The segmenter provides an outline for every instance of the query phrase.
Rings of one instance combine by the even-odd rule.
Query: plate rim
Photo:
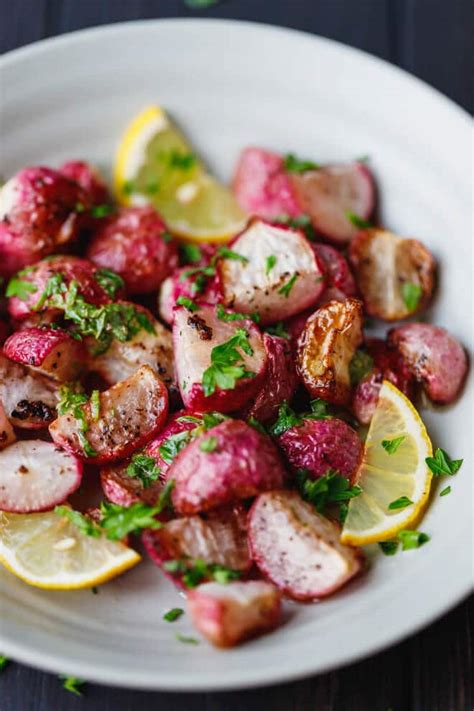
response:
[[[456,585],[456,594],[441,604],[427,606],[421,611],[415,624],[406,624],[365,646],[360,652],[348,651],[340,653],[337,662],[328,661],[320,663],[316,672],[311,661],[288,670],[282,670],[282,666],[266,667],[261,670],[249,670],[249,678],[238,678],[228,674],[221,680],[215,678],[211,681],[194,676],[191,683],[173,678],[169,680],[163,677],[153,680],[147,675],[136,674],[124,679],[121,671],[116,671],[108,667],[99,667],[84,662],[61,661],[51,653],[40,652],[3,638],[0,624],[0,641],[3,653],[24,663],[53,673],[59,671],[83,677],[89,681],[128,688],[169,691],[173,692],[218,691],[249,688],[283,683],[334,670],[377,653],[413,635],[445,614],[468,596],[472,589],[472,580],[467,576]],[[0,58],[0,72],[21,60],[31,58],[55,48],[75,42],[87,41],[92,36],[119,34],[129,29],[138,30],[152,26],[199,25],[202,29],[206,26],[233,28],[237,26],[272,34],[293,35],[319,44],[332,46],[347,56],[355,54],[410,83],[418,90],[445,104],[461,120],[471,125],[471,117],[468,111],[438,90],[404,69],[365,51],[326,37],[296,29],[252,21],[220,18],[162,18],[111,23],[69,32],[55,37],[42,39],[3,54]]]

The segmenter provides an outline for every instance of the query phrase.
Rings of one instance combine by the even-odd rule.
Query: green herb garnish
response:
[[[95,218],[103,218],[109,216],[115,212],[114,206],[107,204],[94,205],[96,206],[91,207],[90,211],[90,215]]]
[[[182,295],[176,300],[176,304],[180,306],[184,306],[188,311],[194,312],[198,311],[200,307],[192,300],[188,297]]]
[[[101,536],[101,530],[97,523],[92,519],[87,516],[64,505],[54,507],[54,513],[66,518],[83,534],[92,537],[97,538]]]
[[[81,690],[85,683],[85,681],[79,678],[73,677],[63,676],[58,677],[61,679],[63,683],[62,685],[65,690],[78,696],[83,696],[82,690]]]
[[[199,640],[198,640],[194,637],[186,636],[182,634],[178,633],[177,635],[176,633],[176,638],[178,641],[186,644],[197,645],[199,644]],[[188,2],[191,0],[187,0]],[[193,1],[196,2],[196,0]],[[201,0],[202,3],[203,0]],[[209,2],[209,0],[206,1]]]
[[[302,173],[306,171],[318,169],[320,166],[313,161],[301,159],[297,158],[294,154],[291,153],[284,156],[284,167],[286,171],[291,172],[298,173]]]
[[[57,405],[57,412],[59,416],[69,413],[73,416],[76,421],[78,427],[77,436],[84,453],[88,457],[95,457],[97,453],[89,442],[86,435],[89,429],[89,425],[84,407],[89,401],[89,397],[84,393],[77,390],[81,387],[76,384],[67,384],[60,387],[59,393],[60,399]],[[91,402],[90,410],[92,418],[93,407]]]
[[[184,262],[189,263],[195,263],[199,262],[202,258],[202,251],[200,247],[196,245],[192,244],[181,244],[179,247],[181,258]]]
[[[98,421],[100,417],[100,392],[97,390],[93,390],[91,394],[90,401],[90,410],[91,416],[94,421]]]
[[[154,517],[163,512],[164,506],[159,504],[153,507],[141,502],[135,503],[128,507],[102,501],[100,507],[102,516],[100,524],[106,535],[109,540],[121,540],[130,533],[136,533],[146,528],[158,529],[163,525]]]
[[[190,589],[194,588],[206,579],[212,579],[221,584],[226,584],[231,581],[239,579],[242,576],[240,572],[218,564],[211,564],[201,559],[191,559],[184,558],[165,561],[163,565],[164,569],[173,574],[182,574],[182,582]]]
[[[179,453],[183,449],[188,445],[191,439],[191,431],[186,430],[170,436],[159,446],[159,451],[160,455],[165,462],[165,463],[170,464]]]
[[[451,486],[447,486],[441,491],[439,495],[442,496],[449,495],[447,494],[451,493]]]
[[[246,314],[237,312],[228,312],[222,304],[217,304],[216,309],[216,314],[218,319],[225,322],[229,322],[245,320],[252,319],[255,323],[259,323],[260,319],[260,315],[256,312],[250,314]]]
[[[223,258],[241,262],[245,264],[249,262],[248,258],[224,246],[222,246],[217,249],[218,256]]]
[[[374,363],[373,358],[366,352],[358,349],[354,354],[349,364],[349,374],[352,387],[354,387],[367,377],[372,371]]]
[[[396,510],[403,509],[413,504],[413,501],[411,500],[406,496],[402,496],[397,499],[393,501],[388,505],[388,509],[391,510]]]
[[[414,312],[417,308],[419,304],[421,298],[423,294],[423,288],[418,284],[408,282],[402,283],[401,289],[402,297],[406,307],[409,312]]]
[[[111,270],[105,268],[101,268],[96,271],[94,278],[112,299],[116,298],[116,294],[124,288],[125,283],[121,276]]]
[[[389,556],[395,555],[397,552],[399,544],[397,540],[390,540],[388,541],[379,542],[378,544],[384,555]]]
[[[456,460],[452,460],[447,453],[447,452],[437,447],[434,457],[429,457],[425,459],[425,461],[434,476],[442,476],[446,475],[451,476],[455,475],[459,470],[463,463],[463,459]]]
[[[266,258],[266,262],[265,273],[267,276],[272,270],[276,264],[277,262],[277,256],[275,255],[270,255]]]
[[[281,294],[285,296],[285,298],[288,298],[291,291],[299,275],[295,273],[292,276],[278,291],[278,294]]]
[[[32,271],[32,268],[28,268],[21,271],[15,276],[10,279],[5,292],[6,297],[16,297],[23,301],[28,301],[30,295],[37,291],[37,287],[31,282],[21,278]]]
[[[154,458],[144,454],[134,454],[129,465],[127,467],[125,471],[128,476],[136,478],[140,480],[144,489],[148,488],[151,484],[159,478],[160,470],[157,466]]]
[[[327,474],[316,479],[312,479],[309,475],[308,471],[304,469],[299,469],[296,474],[296,483],[303,499],[314,505],[318,512],[323,513],[329,504],[347,501],[359,495],[362,491],[361,487],[357,485],[351,486],[347,478],[340,475],[334,470],[329,470]]]
[[[167,612],[163,615],[163,619],[168,622],[173,622],[180,618],[184,613],[184,609],[180,608],[172,608]]]
[[[218,443],[217,437],[212,436],[200,442],[199,448],[202,452],[207,453],[211,453],[215,451],[217,447]]]
[[[374,225],[368,221],[350,210],[345,210],[345,214],[347,218],[356,228],[361,229],[365,229],[370,228]]]
[[[239,348],[246,354],[250,356],[253,355],[253,350],[250,345],[248,332],[242,328],[237,328],[234,336],[227,341],[213,348],[211,352],[211,365],[204,371],[202,383],[204,394],[207,397],[213,394],[217,388],[224,390],[234,389],[238,380],[245,377],[254,377],[255,373],[246,370],[242,362],[243,359],[241,353],[236,349]]]
[[[279,408],[277,420],[269,427],[269,433],[273,436],[277,437],[293,427],[300,426],[303,422],[303,416],[296,413],[289,405],[287,401],[283,401]]]
[[[418,531],[410,530],[403,530],[398,533],[397,538],[401,542],[403,551],[418,548],[430,540],[430,537],[426,534]]]
[[[271,335],[280,337],[289,340],[291,335],[286,330],[284,326],[283,322],[280,321],[273,325],[266,328],[266,332]]]
[[[401,435],[401,436],[388,440],[381,440],[381,444],[385,451],[390,455],[394,454],[398,449],[402,442],[406,439],[406,435]]]
[[[0,673],[3,672],[3,671],[9,662],[10,660],[6,656],[2,655],[0,655]]]

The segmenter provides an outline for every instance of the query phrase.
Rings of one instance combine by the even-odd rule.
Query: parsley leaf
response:
[[[384,555],[389,556],[395,555],[397,552],[399,543],[395,540],[390,540],[388,541],[383,541],[378,543],[379,546],[384,554]]]
[[[108,540],[121,540],[130,533],[135,533],[147,528],[158,529],[163,525],[154,517],[163,511],[164,506],[159,504],[154,508],[142,502],[135,503],[128,507],[102,501],[100,506],[100,510],[102,515],[101,522],[101,527],[105,530]]]
[[[189,263],[196,263],[200,261],[202,257],[202,251],[200,247],[196,245],[192,244],[181,244],[179,247],[181,258],[184,262]]]
[[[196,156],[192,153],[188,153],[182,152],[176,149],[171,149],[167,157],[168,164],[170,168],[178,169],[187,171],[193,167],[197,161]]]
[[[0,673],[3,671],[9,662],[10,660],[6,656],[2,655],[0,655]]]
[[[311,412],[304,415],[305,418],[310,419],[328,419],[332,417],[329,404],[325,400],[318,398],[311,400],[310,404]]]
[[[403,509],[412,504],[413,504],[413,501],[411,500],[406,496],[402,496],[397,499],[393,501],[388,505],[388,509],[391,510],[396,510]]]
[[[131,477],[138,478],[141,482],[144,489],[149,487],[152,483],[157,480],[160,474],[160,470],[157,466],[154,458],[144,454],[134,454],[129,465],[126,467],[126,474]]]
[[[296,474],[296,483],[303,499],[314,505],[319,514],[324,512],[328,504],[346,501],[359,495],[362,491],[361,487],[357,485],[351,486],[347,478],[340,475],[334,470],[329,470],[327,474],[316,479],[312,479],[309,475],[307,470],[303,469],[299,469]]]
[[[101,532],[100,528],[95,521],[87,516],[64,505],[54,507],[54,513],[68,519],[79,531],[85,535],[96,538],[101,537]]]
[[[217,564],[208,563],[201,559],[194,559],[180,558],[166,561],[163,565],[165,570],[174,574],[182,574],[182,582],[190,589],[194,588],[206,579],[212,579],[221,584],[226,584],[232,580],[238,580],[241,576],[240,572],[224,566]]]
[[[367,377],[372,371],[374,363],[373,358],[366,352],[358,349],[354,354],[349,364],[349,374],[352,387],[354,387]]]
[[[58,677],[63,681],[62,685],[65,690],[74,694],[77,696],[83,696],[82,690],[81,690],[85,683],[85,681],[79,678],[73,677],[63,676]]]
[[[10,279],[5,292],[6,297],[16,297],[23,301],[28,301],[30,294],[37,292],[37,287],[29,281],[20,278],[25,274],[25,270],[22,272],[20,272],[15,276]]]
[[[293,427],[300,426],[303,422],[303,417],[295,412],[289,405],[287,401],[283,401],[279,408],[277,420],[270,426],[269,431],[272,436],[277,437]]]
[[[178,305],[183,306],[187,309],[192,312],[194,312],[198,311],[200,307],[193,301],[189,298],[185,296],[181,295],[176,301],[177,306]]]
[[[345,214],[348,220],[356,227],[360,229],[365,229],[373,227],[372,223],[366,220],[360,216],[349,210],[345,210]]]
[[[269,255],[266,259],[266,263],[265,274],[268,275],[272,270],[276,264],[277,262],[277,256],[272,254],[273,255]]]
[[[115,298],[117,293],[124,288],[125,283],[121,276],[111,270],[103,268],[96,271],[94,278],[112,299]]]
[[[286,284],[285,284],[279,289],[277,293],[285,296],[285,298],[288,298],[291,291],[299,275],[295,273],[291,277]]]
[[[401,443],[406,439],[406,435],[401,435],[401,436],[388,440],[381,440],[381,444],[385,451],[390,455],[394,454],[398,449]]]
[[[255,373],[246,370],[242,362],[242,354],[236,349],[239,348],[248,355],[253,355],[253,351],[248,340],[248,332],[242,328],[237,328],[235,334],[227,341],[213,348],[211,352],[211,365],[204,371],[202,383],[204,394],[207,397],[214,393],[217,387],[221,390],[235,389],[237,380],[246,377],[254,377]]]
[[[188,445],[191,439],[191,431],[185,430],[169,437],[159,446],[159,453],[163,460],[169,465],[179,453],[183,449]]]
[[[241,262],[245,264],[249,262],[248,258],[224,246],[220,246],[217,250],[218,255],[223,258]]]
[[[414,283],[406,282],[402,284],[401,289],[402,297],[406,307],[409,312],[412,312],[416,310],[423,294],[423,288],[419,285]]]
[[[181,274],[179,278],[182,283],[188,279],[191,280],[190,288],[193,295],[203,292],[207,284],[209,278],[215,276],[216,272],[215,266],[200,267],[190,267],[189,269],[185,269]]]
[[[273,325],[266,328],[266,332],[272,335],[287,339],[288,341],[290,338],[290,334],[286,330],[284,326],[283,322],[280,321]]]
[[[451,486],[447,486],[441,491],[439,495],[442,496],[449,495],[447,494],[451,493]]]
[[[115,209],[113,205],[107,204],[94,205],[96,206],[91,207],[90,211],[90,215],[95,218],[103,218],[108,216],[114,213]]]
[[[99,390],[93,390],[91,394],[90,401],[90,410],[91,416],[94,421],[98,421],[100,417],[100,394]]]
[[[227,312],[222,304],[217,304],[216,309],[216,314],[218,319],[226,322],[230,322],[250,319],[254,321],[255,323],[259,323],[260,319],[260,315],[256,312],[250,314],[246,314],[237,312]]]
[[[463,463],[463,459],[456,460],[452,460],[446,452],[438,447],[435,452],[435,456],[426,458],[425,461],[434,476],[442,476],[446,475],[453,476],[459,471]]]
[[[172,608],[163,615],[163,619],[168,622],[173,622],[180,618],[184,613],[184,609],[180,608]]]
[[[318,169],[320,166],[313,161],[301,159],[297,158],[294,154],[291,153],[284,156],[284,166],[285,170],[289,172],[300,173],[310,170]]]
[[[71,413],[77,423],[78,429],[77,436],[84,453],[88,457],[95,457],[97,453],[89,442],[86,435],[89,429],[89,425],[84,407],[89,401],[89,397],[84,392],[78,392],[79,385],[75,384],[71,385],[62,385],[59,391],[60,399],[57,405],[57,411],[59,416],[69,413]],[[90,412],[93,417],[93,406],[91,402]]]
[[[207,453],[211,453],[216,450],[218,443],[217,437],[212,436],[200,442],[199,448],[202,452]]]
[[[426,534],[418,531],[412,530],[403,530],[398,533],[397,538],[401,542],[403,551],[418,548],[430,540],[430,537]]]
[[[181,642],[186,644],[197,645],[199,644],[199,640],[193,637],[183,635],[183,634],[179,633],[177,634],[176,635],[176,639]],[[198,0],[194,0],[195,3]],[[209,0],[206,1],[209,3]],[[201,0],[202,3],[203,0]]]

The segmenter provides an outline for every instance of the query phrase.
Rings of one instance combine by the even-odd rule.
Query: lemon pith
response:
[[[384,381],[381,389],[377,406],[368,431],[363,458],[358,473],[358,481],[363,493],[351,500],[341,536],[341,542],[353,545],[364,545],[392,538],[401,530],[413,525],[421,515],[428,500],[432,475],[424,460],[432,454],[432,447],[425,427],[412,403],[390,382]],[[389,453],[382,445],[382,440],[392,440],[398,437],[404,437],[395,452]],[[403,508],[390,509],[388,505],[405,495],[413,503]]]

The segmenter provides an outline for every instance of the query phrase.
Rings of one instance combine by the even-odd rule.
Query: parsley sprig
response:
[[[367,377],[372,371],[374,363],[373,358],[366,352],[362,350],[357,350],[349,363],[349,374],[352,387],[354,387]]]
[[[330,469],[327,474],[316,479],[312,479],[309,475],[308,471],[304,469],[299,469],[296,474],[296,483],[303,499],[314,505],[316,509],[319,513],[324,513],[329,504],[345,502],[359,495],[362,491],[361,487],[357,485],[351,486],[349,480],[345,477],[341,476],[337,471]]]
[[[373,227],[372,223],[363,218],[359,215],[349,210],[345,210],[345,214],[347,218],[356,228],[361,229],[367,229]]]
[[[402,297],[406,307],[409,312],[414,312],[417,308],[422,297],[423,293],[423,288],[418,284],[408,282],[404,282],[401,287],[401,291]]]
[[[452,460],[445,450],[437,448],[433,457],[428,457],[424,460],[435,477],[442,476],[454,476],[459,470],[463,463],[463,459],[456,460]]]
[[[143,454],[138,453],[133,455],[131,460],[125,471],[128,476],[139,479],[142,484],[144,489],[148,488],[155,481],[159,478],[160,470],[153,457]]]
[[[222,304],[216,304],[216,314],[218,319],[224,322],[229,322],[252,319],[255,323],[259,323],[260,319],[260,315],[256,312],[248,314],[243,314],[245,313],[227,311]]]
[[[385,439],[380,442],[383,448],[389,455],[393,455],[397,451],[399,447],[406,438],[406,435],[401,435],[391,439]]]
[[[284,156],[284,167],[287,172],[302,173],[310,170],[314,170],[319,168],[320,166],[316,163],[312,161],[304,159],[300,159],[294,154],[290,153]]]
[[[414,530],[401,530],[394,539],[378,543],[384,555],[391,556],[396,554],[401,543],[402,551],[405,551],[419,548],[430,540],[430,536],[422,532]]]
[[[282,434],[292,427],[297,427],[303,424],[305,419],[326,419],[331,417],[328,403],[321,399],[317,398],[310,402],[311,411],[299,414],[294,411],[290,406],[287,401],[284,401],[279,408],[277,420],[270,426],[269,430],[270,434],[276,437]]]
[[[182,582],[189,588],[193,588],[200,584],[204,579],[210,579],[222,584],[226,584],[241,577],[241,572],[222,565],[209,563],[201,559],[181,558],[167,561],[163,565],[164,569],[174,575],[182,575]]]
[[[97,415],[97,401],[99,397],[98,391],[93,392],[91,401],[86,393],[82,392],[81,386],[73,383],[61,386],[59,393],[60,399],[57,405],[57,412],[59,416],[69,413],[73,416],[77,423],[78,428],[77,432],[77,436],[84,453],[88,457],[95,457],[97,453],[90,443],[87,437],[87,433],[90,429],[85,407],[90,402],[91,417],[94,419],[94,411]]]
[[[213,394],[217,388],[224,390],[234,389],[238,380],[247,377],[254,377],[255,373],[246,369],[243,363],[243,358],[241,353],[238,348],[249,356],[253,355],[253,350],[249,342],[249,333],[243,328],[237,328],[234,336],[225,342],[213,348],[211,352],[211,365],[204,371],[202,383],[204,394],[207,397]]]

